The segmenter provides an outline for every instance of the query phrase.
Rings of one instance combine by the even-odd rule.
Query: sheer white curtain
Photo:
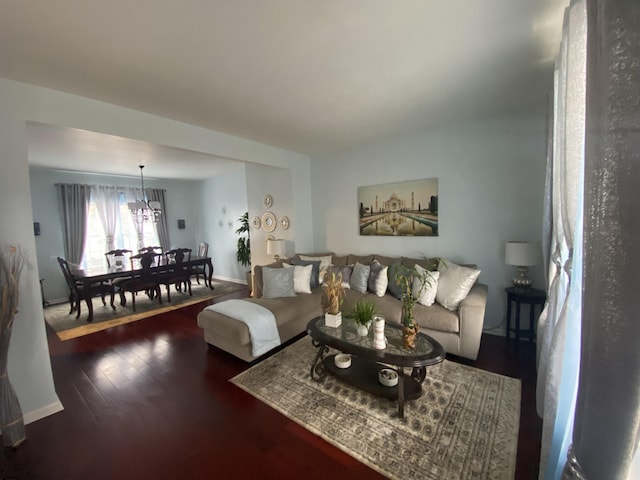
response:
[[[91,190],[98,214],[102,223],[105,233],[105,252],[115,249],[115,238],[117,222],[119,216],[120,204],[120,188],[112,186],[92,186]]]
[[[555,479],[561,476],[572,431],[579,370],[580,340],[582,248],[582,218],[585,130],[586,62],[586,0],[573,0],[565,13],[562,42],[554,73],[554,104],[553,127],[548,162],[547,189],[544,226],[552,231],[544,233],[543,238],[550,238],[548,273],[548,300],[538,322],[538,355],[537,410],[543,421],[540,478]]]
[[[143,194],[141,189],[130,187],[126,187],[124,191],[126,202],[135,202],[137,199],[144,198]],[[144,225],[133,220],[133,224],[136,232],[137,238],[137,249],[141,249],[145,246],[144,241]],[[133,213],[130,217],[134,218]]]

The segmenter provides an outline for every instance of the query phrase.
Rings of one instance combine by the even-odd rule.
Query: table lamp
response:
[[[517,266],[518,276],[513,278],[513,283],[516,288],[520,290],[529,290],[532,286],[532,280],[528,276],[528,267],[541,264],[541,250],[540,243],[536,242],[514,241],[507,241],[505,247],[505,264]]]
[[[286,241],[282,239],[268,239],[267,242],[267,255],[273,255],[274,261],[278,261],[281,257],[286,255]]]

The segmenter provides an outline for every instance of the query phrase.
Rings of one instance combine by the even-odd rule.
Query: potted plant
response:
[[[252,290],[251,273],[251,261],[250,238],[249,234],[250,230],[249,218],[248,217],[248,212],[246,212],[237,220],[240,222],[240,226],[235,233],[240,236],[237,242],[237,250],[236,259],[243,267],[250,267],[246,273],[247,283],[250,291]]]
[[[323,284],[322,307],[325,314],[325,325],[336,328],[341,325],[341,320],[342,318],[340,309],[344,298],[344,288],[342,284],[342,275],[339,273],[332,272],[325,275]]]
[[[353,318],[357,325],[358,334],[362,336],[366,336],[374,316],[377,312],[375,306],[372,302],[364,300],[360,300],[356,302],[350,315]]]
[[[403,267],[397,276],[398,282],[402,289],[402,313],[403,335],[404,348],[411,350],[415,349],[415,338],[419,330],[419,326],[414,320],[413,311],[417,298],[415,291],[420,292],[425,285],[432,285],[433,280],[427,271],[418,272],[415,268]],[[418,280],[419,289],[413,289],[414,279]]]

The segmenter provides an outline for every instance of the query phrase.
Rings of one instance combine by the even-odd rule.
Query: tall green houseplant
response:
[[[250,266],[251,259],[249,229],[250,231],[248,216],[248,212],[246,212],[237,220],[240,222],[240,226],[235,233],[240,236],[237,242],[237,256],[236,254],[237,261],[245,267]]]
[[[248,215],[247,211],[237,220],[241,223],[235,233],[239,236],[237,243],[237,250],[236,259],[244,267],[249,267],[246,273],[247,284],[250,291],[252,290],[251,271],[251,266],[250,268],[251,261],[250,238],[250,227]]]

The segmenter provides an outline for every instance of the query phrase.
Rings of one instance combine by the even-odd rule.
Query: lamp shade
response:
[[[511,241],[507,241],[505,247],[505,263],[509,265],[520,266],[533,266],[541,264],[541,247],[539,242]]]
[[[267,254],[275,256],[284,256],[286,253],[286,241],[281,239],[276,240],[267,240]]]

